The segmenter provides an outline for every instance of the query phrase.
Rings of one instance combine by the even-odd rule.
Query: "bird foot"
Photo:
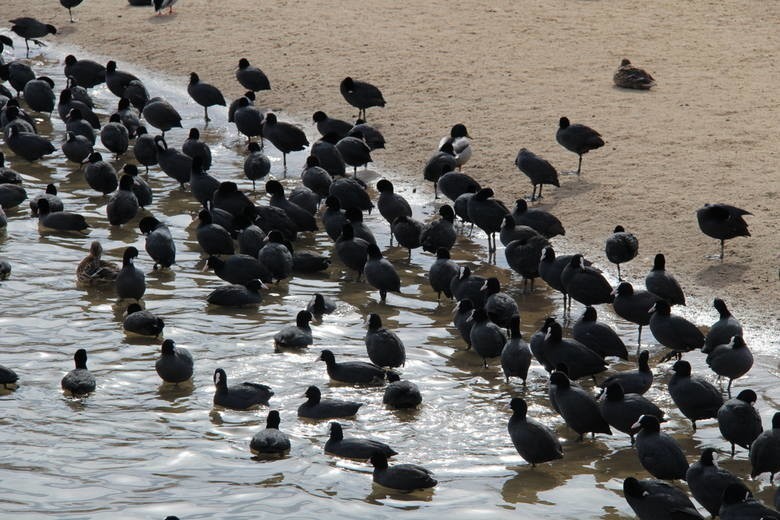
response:
[[[48,45],[44,42],[39,40],[34,39],[30,41],[32,41],[37,45],[40,47],[45,47]]]

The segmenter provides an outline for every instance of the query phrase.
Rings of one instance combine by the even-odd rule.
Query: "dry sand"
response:
[[[585,156],[581,178],[564,177],[560,189],[549,189],[541,207],[555,212],[568,228],[567,249],[582,250],[604,267],[603,242],[617,223],[640,237],[640,257],[625,266],[625,276],[641,285],[656,252],[662,252],[691,299],[704,308],[714,296],[724,297],[737,316],[755,326],[778,326],[779,205],[780,173],[778,70],[780,3],[741,0],[681,2],[677,0],[638,1],[525,0],[393,2],[372,0],[329,2],[180,0],[173,16],[154,17],[152,8],[132,8],[121,0],[87,0],[74,10],[79,23],[68,24],[67,12],[53,0],[6,0],[3,10],[7,19],[30,14],[61,28],[56,39],[117,60],[122,68],[132,70],[132,62],[168,73],[184,86],[190,70],[220,87],[231,100],[242,92],[232,73],[240,56],[261,67],[271,79],[273,91],[260,94],[259,104],[305,119],[318,109],[345,120],[354,118],[357,111],[345,103],[338,90],[339,80],[348,75],[380,85],[389,105],[368,111],[369,122],[382,129],[389,143],[387,150],[374,155],[403,181],[420,182],[422,166],[454,122],[465,122],[474,140],[474,157],[464,170],[509,203],[530,191],[530,183],[512,164],[519,147],[526,147],[548,159],[561,171],[576,167],[577,158],[554,141],[560,115],[596,128],[608,141],[605,147]],[[753,236],[727,242],[725,263],[704,257],[717,253],[718,243],[699,232],[694,211],[707,202],[724,202],[743,207],[755,215],[747,218]],[[659,85],[649,92],[619,90],[612,85],[611,76],[623,56],[652,72]]]

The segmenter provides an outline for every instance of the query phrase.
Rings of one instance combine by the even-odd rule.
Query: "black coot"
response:
[[[258,260],[266,266],[276,280],[286,279],[292,275],[294,265],[292,247],[290,243],[286,240],[281,232],[277,230],[271,230],[266,237],[267,243],[262,247],[258,253]]]
[[[441,218],[433,221],[424,226],[420,235],[420,240],[423,250],[432,253],[436,253],[439,248],[444,248],[448,250],[452,248],[457,238],[456,232],[454,228],[455,213],[451,206],[445,204],[439,208],[439,214]]]
[[[731,484],[724,490],[719,516],[721,520],[743,520],[747,519],[770,520],[780,518],[780,513],[765,506],[759,501],[753,497],[752,493],[742,482]]]
[[[442,292],[449,298],[453,297],[451,286],[452,279],[458,276],[459,272],[459,267],[450,257],[449,250],[441,246],[437,251],[437,259],[432,263],[428,273],[429,282],[433,290],[437,292],[437,300],[439,302]]]
[[[643,326],[648,325],[652,317],[651,310],[658,299],[656,295],[647,291],[641,290],[635,291],[632,285],[628,282],[622,281],[614,292],[613,308],[618,316],[639,326],[637,352],[641,345],[641,334]]]
[[[686,475],[686,480],[692,495],[713,517],[718,516],[724,491],[731,484],[742,482],[739,478],[727,470],[719,467],[715,463],[715,449],[708,447],[703,450],[699,460],[690,465]]]
[[[331,422],[329,430],[330,435],[324,446],[324,452],[344,458],[363,460],[369,460],[374,454],[378,453],[382,454],[386,457],[390,457],[398,453],[385,443],[372,439],[354,438],[344,438],[342,425],[337,422]]]
[[[717,417],[720,431],[723,436],[731,445],[731,453],[734,457],[736,445],[748,450],[755,439],[762,433],[763,429],[760,415],[754,406],[758,396],[753,390],[747,389],[741,391],[736,397],[725,402],[718,410]]]
[[[208,114],[208,107],[217,105],[222,106],[226,106],[227,104],[222,94],[217,87],[207,83],[201,82],[199,76],[195,72],[191,72],[189,83],[187,89],[189,95],[196,103],[204,107],[204,118],[206,122],[210,121]]]
[[[268,401],[275,394],[267,385],[250,382],[245,382],[232,386],[228,386],[226,373],[223,369],[217,368],[214,373],[213,379],[216,388],[213,400],[214,405],[229,409],[240,410],[246,410],[259,405],[268,405]]]
[[[146,290],[145,277],[144,273],[133,264],[133,259],[138,257],[139,251],[133,246],[126,248],[123,254],[123,265],[116,278],[115,282],[116,294],[121,299],[133,299],[140,300],[143,296]]]
[[[177,347],[172,339],[166,339],[161,346],[161,354],[155,364],[156,372],[163,381],[176,384],[189,380],[193,374],[194,362],[192,356],[188,350],[182,347]]]
[[[136,303],[132,303],[127,307],[126,316],[123,321],[123,327],[125,331],[141,335],[157,337],[162,333],[164,326],[164,321],[150,311],[142,309],[140,305]]]
[[[326,363],[327,371],[330,378],[336,381],[352,384],[373,385],[380,385],[384,384],[385,378],[385,370],[375,364],[361,361],[336,362],[335,356],[331,350],[326,349],[322,351],[319,359]]]
[[[383,396],[383,404],[398,409],[409,409],[418,407],[422,401],[422,397],[419,388],[413,382],[406,380],[400,380],[400,376],[396,372],[388,371],[387,376],[389,383],[385,389]]]
[[[85,349],[78,349],[74,355],[75,368],[69,372],[62,378],[61,383],[62,389],[75,396],[81,396],[96,390],[96,381],[94,375],[87,369],[87,353]]]
[[[501,328],[490,320],[484,308],[476,308],[472,314],[473,323],[469,334],[470,338],[470,345],[483,360],[483,366],[487,367],[487,359],[500,356],[503,348],[507,340],[505,333]]]
[[[368,283],[379,291],[380,295],[380,301],[384,302],[388,292],[400,292],[400,278],[392,263],[383,257],[381,252],[376,244],[368,244],[367,249],[367,259],[364,266],[364,272]]]
[[[510,321],[509,327],[510,337],[505,344],[501,352],[501,366],[507,383],[510,377],[519,377],[525,385],[532,358],[532,354],[527,343],[522,339],[522,335],[519,328],[520,322],[520,317],[516,314]]]
[[[373,477],[374,482],[388,488],[404,491],[411,491],[419,489],[425,489],[433,487],[438,483],[433,477],[432,472],[420,466],[411,464],[399,464],[389,467],[387,463],[387,458],[384,454],[378,453],[371,456],[371,462],[374,468]]]
[[[510,437],[518,453],[525,460],[533,466],[538,464],[563,458],[563,452],[560,442],[554,432],[543,424],[527,416],[527,404],[525,400],[516,397],[511,399],[510,404],[513,413],[509,420],[507,427]]]
[[[367,322],[367,333],[365,337],[365,344],[370,361],[380,367],[396,367],[404,365],[406,357],[405,348],[403,343],[397,334],[383,327],[381,319],[377,314],[371,313]]]
[[[699,520],[703,519],[685,492],[663,481],[651,479],[639,480],[633,477],[629,477],[624,480],[623,491],[625,499],[640,520],[658,520],[674,518],[680,520]]]
[[[381,92],[376,86],[366,82],[353,80],[351,77],[345,77],[340,84],[340,91],[345,100],[351,105],[359,109],[358,117],[367,121],[366,113],[366,109],[372,107],[384,107],[386,104]]]
[[[628,355],[626,347],[622,340],[614,330],[603,322],[597,322],[597,313],[594,307],[587,306],[582,316],[574,324],[572,328],[572,337],[603,357],[612,356],[616,356],[622,359],[628,359]]]
[[[235,74],[236,79],[244,88],[254,92],[264,90],[270,90],[270,83],[265,73],[257,67],[250,65],[249,61],[245,58],[240,58]]]
[[[674,374],[668,384],[668,390],[673,400],[682,413],[691,420],[694,432],[696,429],[696,421],[709,418],[716,418],[718,410],[723,404],[723,399],[719,390],[713,385],[701,377],[691,375],[691,366],[687,361],[679,360],[672,367]]]
[[[271,455],[276,455],[288,452],[291,447],[289,436],[279,430],[280,420],[280,416],[278,410],[271,410],[268,414],[266,424],[266,428],[254,434],[250,442],[250,450],[253,454],[260,455],[266,454]]]
[[[362,276],[368,256],[368,250],[369,244],[365,239],[355,237],[353,228],[350,223],[344,224],[340,235],[337,239],[335,244],[336,254],[340,261],[349,268],[358,272],[358,281]]]
[[[719,377],[725,377],[729,379],[727,390],[729,397],[731,397],[731,387],[734,379],[741,377],[747,373],[753,365],[753,355],[741,336],[734,336],[729,343],[717,346],[707,355],[706,361],[708,365]]]
[[[655,255],[653,267],[645,279],[645,285],[648,291],[665,300],[671,305],[685,305],[685,295],[679,283],[674,276],[667,272],[665,267],[666,265],[665,256],[660,253]]]
[[[516,240],[509,243],[505,249],[505,257],[511,269],[519,274],[523,277],[523,288],[524,292],[528,292],[528,283],[530,280],[530,292],[533,292],[535,279],[539,276],[539,266],[543,250],[549,245],[549,240],[539,234],[528,238]]]
[[[640,394],[626,393],[619,382],[613,382],[606,387],[606,394],[599,402],[599,409],[602,416],[610,426],[630,436],[632,445],[634,444],[634,434],[633,425],[644,415],[652,415],[662,420],[664,413],[660,408]]]
[[[516,167],[531,180],[533,187],[531,198],[532,203],[538,198],[542,198],[542,189],[545,184],[560,187],[557,170],[546,160],[530,151],[525,148],[521,148],[516,156],[515,163]],[[535,192],[538,185],[539,191],[538,196]]]
[[[300,405],[298,409],[298,416],[303,418],[314,419],[326,419],[351,417],[357,414],[358,410],[363,404],[358,402],[346,401],[331,399],[322,399],[320,389],[313,385],[308,387],[305,393],[307,401]]]
[[[740,322],[731,313],[724,301],[724,300],[717,298],[713,301],[713,305],[719,314],[719,318],[710,328],[705,338],[702,353],[709,353],[717,346],[729,343],[732,337],[737,336],[743,336],[743,330]]]
[[[550,384],[555,385],[554,398],[560,413],[567,425],[579,435],[578,440],[582,440],[585,433],[592,432],[594,436],[598,433],[612,434],[610,426],[600,414],[598,405],[591,394],[579,387],[571,385],[568,377],[562,372],[556,370],[551,374]]]
[[[296,126],[286,122],[282,122],[278,121],[276,115],[270,112],[265,115],[262,134],[264,138],[269,140],[283,155],[283,165],[286,171],[286,155],[291,152],[303,150],[309,143],[303,131]]]
[[[158,266],[165,268],[169,268],[175,263],[176,249],[171,233],[167,226],[152,216],[148,216],[141,219],[139,226],[141,233],[146,235],[145,246],[146,251],[155,263],[152,269],[157,269]]]
[[[750,447],[749,458],[751,465],[751,471],[750,475],[752,479],[765,472],[770,472],[770,483],[773,482],[774,474],[780,471],[780,412],[776,412],[772,419],[772,428],[764,431],[753,441]]]
[[[667,434],[660,431],[659,419],[651,415],[643,415],[632,427],[640,431],[636,434],[636,450],[641,464],[651,475],[659,479],[668,480],[680,479],[684,481],[689,466],[684,453],[676,440]]]
[[[547,238],[551,238],[559,235],[564,236],[566,231],[559,219],[550,213],[546,211],[538,209],[529,209],[526,200],[521,198],[516,200],[515,208],[511,214],[516,224],[520,226],[528,226]]]
[[[602,357],[578,341],[562,337],[562,328],[558,322],[554,321],[550,325],[542,347],[543,357],[549,367],[554,368],[561,364],[567,366],[569,371],[569,377],[573,380],[597,374],[606,370],[606,365]]]
[[[262,295],[259,290],[267,287],[259,280],[251,280],[244,285],[229,285],[219,287],[211,292],[206,298],[208,303],[221,306],[232,307],[256,306],[262,302]]]
[[[599,385],[603,390],[613,383],[620,383],[625,393],[639,394],[641,395],[647,392],[653,384],[653,374],[649,366],[649,352],[646,350],[642,350],[639,355],[637,361],[638,366],[637,370],[619,372],[601,382]]]
[[[605,253],[609,261],[617,265],[618,273],[618,279],[622,280],[620,268],[620,264],[628,262],[637,256],[638,252],[638,240],[632,233],[626,232],[623,226],[618,225],[614,229],[613,234],[607,238],[605,246]]]
[[[336,303],[330,298],[316,292],[307,306],[307,310],[315,317],[319,319],[323,315],[333,313],[336,309]]]
[[[581,171],[582,156],[590,151],[604,146],[605,142],[598,132],[587,126],[580,124],[571,124],[567,117],[561,117],[559,121],[559,127],[556,133],[556,139],[559,144],[571,152],[578,154],[579,159],[576,174],[579,175]]]
[[[705,204],[705,206],[697,211],[697,218],[700,229],[705,234],[713,238],[720,240],[720,260],[722,261],[724,257],[724,241],[730,239],[740,236],[751,236],[747,224],[743,218],[744,215],[751,215],[751,213],[745,210],[725,204]]]
[[[296,318],[296,324],[285,327],[274,335],[274,341],[276,349],[283,348],[304,348],[314,343],[310,323],[313,317],[312,313],[307,310],[302,310],[297,313]]]
[[[583,257],[580,253],[572,256],[569,264],[565,267],[561,274],[561,279],[565,289],[569,297],[585,305],[594,305],[613,302],[612,287],[600,271],[594,268],[584,265]]]
[[[499,200],[493,198],[494,194],[493,190],[489,188],[483,188],[476,193],[473,197],[468,200],[468,211],[469,219],[481,229],[485,232],[488,238],[489,253],[494,253],[496,250],[495,233],[499,232],[505,217],[509,212],[504,203]]]
[[[672,316],[670,306],[664,299],[656,302],[650,310],[652,313],[649,324],[651,332],[661,345],[673,350],[669,356],[676,355],[679,359],[682,353],[701,348],[704,344],[704,336],[698,328],[691,322],[679,316]]]

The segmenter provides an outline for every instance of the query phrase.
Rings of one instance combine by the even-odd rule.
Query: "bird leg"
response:
[[[208,107],[204,107],[204,118],[206,123],[207,123],[211,121],[209,117],[208,116]]]
[[[579,176],[581,172],[582,154],[579,154],[578,168],[576,174],[578,176]]]
[[[721,248],[720,249],[720,258],[721,262],[723,261],[724,257],[724,241],[722,238],[720,241]]]
[[[73,23],[75,23],[75,21],[72,16],[72,13],[71,8],[68,8],[70,18],[70,22]]]
[[[623,281],[622,277],[621,276],[620,265],[619,263],[615,265],[617,265],[618,275],[618,277],[619,281]]]

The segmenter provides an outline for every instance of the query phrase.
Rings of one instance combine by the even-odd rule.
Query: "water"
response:
[[[579,442],[548,407],[546,373],[534,363],[528,385],[505,383],[496,359],[485,369],[476,355],[467,351],[451,324],[451,302],[438,303],[425,278],[433,256],[415,251],[409,263],[405,249],[389,248],[388,226],[376,212],[365,220],[402,276],[402,294],[390,294],[385,305],[367,284],[358,282],[336,262],[324,275],[296,276],[271,288],[259,309],[229,310],[207,306],[206,296],[223,282],[204,268],[192,221],[199,205],[156,167],[148,177],[156,199],[147,211],[169,224],[177,245],[177,264],[171,271],[153,271],[136,226],[140,216],[121,228],[109,228],[105,214],[106,199],[89,189],[76,165],[68,164],[59,149],[65,126],[58,118],[38,117],[40,132],[54,139],[58,152],[33,166],[8,154],[8,163],[23,174],[29,198],[42,191],[49,182],[57,184],[67,209],[83,213],[92,227],[89,236],[40,234],[25,205],[8,212],[9,225],[0,242],[0,254],[13,262],[13,275],[0,285],[1,313],[0,362],[20,373],[20,388],[1,397],[0,503],[4,512],[25,517],[112,518],[160,518],[173,513],[183,518],[254,518],[263,513],[289,517],[394,518],[401,510],[411,517],[429,518],[435,514],[481,517],[632,518],[621,492],[624,476],[647,477],[623,434]],[[190,349],[196,361],[193,385],[163,386],[154,371],[160,340],[126,336],[121,325],[125,304],[117,303],[112,290],[75,287],[75,267],[96,238],[104,244],[106,258],[120,262],[123,249],[134,244],[142,253],[136,264],[147,273],[146,307],[166,320],[165,336]],[[366,403],[354,420],[343,421],[346,436],[374,436],[398,450],[396,461],[422,464],[433,471],[440,484],[429,493],[397,493],[371,484],[371,465],[326,456],[321,449],[327,439],[328,423],[298,421],[295,410],[307,385],[317,384],[327,396],[356,399]],[[317,354],[328,347],[341,359],[366,359],[363,322],[372,311],[407,344],[407,362],[402,375],[420,385],[425,403],[414,413],[384,409],[381,388],[355,388],[330,382]],[[183,88],[166,83],[160,75],[125,64],[119,66],[144,78],[151,95],[163,95],[182,112],[184,129],[168,132],[168,143],[179,148],[189,128],[198,126],[214,157],[211,174],[251,192],[251,182],[243,177],[243,140],[225,121],[225,111],[212,110],[212,123],[204,130],[201,108],[193,104]],[[249,438],[265,425],[266,408],[245,412],[213,409],[212,373],[217,366],[226,369],[230,381],[258,381],[273,387],[272,408],[281,410],[281,429],[291,435],[293,448],[286,458],[260,461],[250,458]],[[485,237],[476,231],[472,238],[461,238],[452,253],[482,276],[496,275],[521,307],[523,333],[527,339],[548,313],[562,315],[561,300],[540,282],[534,294],[522,294],[519,279],[508,270],[501,249],[494,264],[488,264]],[[532,469],[516,454],[506,431],[511,396],[522,396],[529,401],[530,414],[554,427],[564,442],[565,459]],[[651,348],[657,381],[648,395],[672,417],[664,429],[675,433],[692,462],[705,445],[728,451],[714,421],[704,421],[694,436],[666,392],[667,365],[655,367],[663,349]],[[314,326],[315,346],[304,353],[274,353],[272,335],[290,322],[316,291],[336,298],[339,310]],[[757,355],[756,368],[733,388],[752,387],[759,395],[759,408],[767,426],[780,393],[775,387],[775,363],[768,332],[749,329],[745,336]],[[96,392],[84,400],[63,397],[59,384],[77,348],[88,349],[89,365],[99,384]],[[416,219],[430,220],[436,212],[429,186],[416,193],[409,181],[382,164],[377,170],[359,173],[371,184],[382,175],[396,180],[396,190],[412,202]],[[79,49],[51,49],[30,59],[34,69],[55,79],[58,92],[64,85],[61,62],[66,53],[87,57]],[[615,326],[633,353],[636,328],[616,319],[609,309],[600,309],[600,318]],[[301,239],[295,246],[332,254],[332,244],[323,231]],[[104,86],[93,90],[102,121],[112,112],[117,101]],[[692,302],[683,313],[700,324],[715,321],[705,302]],[[735,459],[722,464],[742,476],[750,472],[745,451],[739,450]],[[290,154],[287,183],[290,188],[302,167],[305,153]],[[282,177],[281,156],[267,146],[276,178]],[[702,355],[686,354],[698,373],[706,372]],[[771,498],[766,478],[753,485],[760,497]],[[633,368],[633,362],[612,364],[617,369]],[[566,251],[566,243],[555,238],[555,248]],[[305,129],[312,142],[317,132]],[[115,166],[133,159],[127,154]]]

